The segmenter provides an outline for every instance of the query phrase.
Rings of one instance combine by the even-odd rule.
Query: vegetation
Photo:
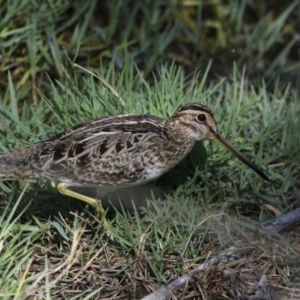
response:
[[[107,237],[102,222],[94,217],[92,208],[57,193],[46,181],[0,180],[0,297],[4,299],[62,299],[139,299],[154,289],[188,272],[196,265],[235,246],[234,255],[239,258],[238,264],[230,266],[230,277],[215,267],[195,279],[178,298],[205,299],[230,299],[249,296],[264,273],[268,278],[268,286],[281,291],[280,299],[300,299],[299,228],[283,234],[267,233],[260,230],[258,225],[299,206],[300,106],[297,89],[299,66],[299,1],[264,2],[232,1],[156,1],[52,1],[17,0],[0,2],[0,153],[42,140],[85,120],[120,113],[145,113],[168,117],[183,103],[196,102],[209,106],[214,113],[220,133],[267,172],[272,180],[267,184],[224,149],[207,141],[198,144],[192,152],[180,165],[147,188],[122,195],[122,207],[107,205],[109,225],[113,240]],[[87,69],[102,77],[105,83],[88,73]],[[114,93],[107,87],[107,83],[113,87]]]

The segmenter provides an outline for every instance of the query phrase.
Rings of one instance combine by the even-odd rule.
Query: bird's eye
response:
[[[197,117],[198,121],[203,122],[206,120],[206,115],[204,114],[199,114]]]

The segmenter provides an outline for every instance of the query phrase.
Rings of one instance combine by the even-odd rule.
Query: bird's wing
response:
[[[75,184],[122,185],[126,185],[143,181],[143,174],[155,152],[159,152],[159,144],[162,144],[165,137],[163,131],[157,123],[160,119],[138,118],[129,116],[127,119],[114,117],[110,120],[108,118],[91,121],[74,127],[44,142],[44,148],[39,155],[40,160],[35,168],[42,170],[48,179],[57,179]]]
[[[164,131],[164,119],[140,115],[121,115],[88,121],[75,126],[64,132],[46,140],[5,154],[0,157],[0,177],[6,177],[41,178],[66,182],[76,185],[86,184],[95,185],[127,185],[144,181],[143,175],[145,170],[159,153],[163,142],[167,137]]]

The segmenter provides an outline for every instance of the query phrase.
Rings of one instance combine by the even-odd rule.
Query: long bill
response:
[[[228,150],[241,160],[244,163],[252,169],[266,181],[269,181],[269,179],[267,175],[257,166],[253,163],[244,155],[238,150],[230,143],[217,132],[214,135],[214,140],[217,142],[222,146]]]

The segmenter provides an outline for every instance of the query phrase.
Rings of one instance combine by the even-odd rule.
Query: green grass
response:
[[[48,94],[49,88],[48,76],[62,80],[64,76],[63,66],[66,61],[62,48],[72,57],[76,54],[77,48],[81,46],[77,62],[97,68],[100,64],[108,66],[113,62],[114,68],[121,70],[126,63],[128,53],[143,72],[145,77],[151,77],[152,73],[162,61],[174,61],[192,72],[196,66],[205,66],[209,58],[213,59],[212,71],[227,76],[233,62],[237,63],[239,69],[246,65],[247,71],[252,78],[258,80],[264,74],[269,84],[280,75],[282,81],[294,80],[299,71],[298,47],[299,39],[297,32],[299,7],[299,1],[283,1],[276,3],[272,1],[257,2],[241,1],[237,4],[235,0],[225,1],[192,1],[188,0],[176,1],[171,0],[163,1],[99,1],[93,0],[83,3],[79,0],[71,1],[46,1],[41,4],[34,0],[8,1],[0,7],[1,22],[0,27],[0,45],[1,55],[0,68],[2,72],[11,71],[23,98],[30,97],[35,104],[39,98],[34,86]],[[0,78],[0,86],[5,88],[7,84],[7,76]]]
[[[43,182],[1,181],[1,197],[5,203],[1,209],[1,256],[0,273],[4,275],[0,281],[0,292],[3,297],[20,299],[37,291],[49,298],[54,295],[64,295],[61,286],[64,282],[69,291],[75,283],[77,294],[68,293],[68,299],[89,299],[91,289],[100,297],[119,290],[104,285],[105,280],[86,282],[84,277],[95,272],[89,264],[90,260],[101,269],[95,269],[106,278],[112,276],[120,280],[138,269],[149,282],[165,283],[185,273],[186,261],[198,262],[205,261],[208,246],[212,249],[211,256],[227,249],[230,242],[242,241],[238,246],[239,251],[254,249],[259,253],[265,250],[264,246],[248,241],[241,228],[255,228],[255,223],[271,219],[275,216],[263,205],[267,203],[283,212],[291,210],[297,203],[296,197],[299,186],[299,168],[296,162],[300,160],[299,150],[300,140],[298,133],[300,105],[294,90],[289,87],[282,91],[276,87],[271,92],[267,91],[263,81],[259,87],[254,88],[245,76],[233,69],[231,83],[222,79],[214,85],[206,84],[207,72],[203,71],[197,76],[186,78],[182,69],[172,66],[161,65],[152,83],[145,81],[141,72],[130,63],[121,73],[103,68],[97,72],[115,88],[125,102],[125,106],[101,82],[76,68],[71,72],[65,71],[64,82],[51,82],[51,99],[39,92],[38,105],[20,103],[18,90],[11,82],[5,93],[12,99],[10,103],[1,102],[0,110],[1,118],[1,152],[23,146],[44,139],[85,120],[118,113],[148,113],[166,117],[174,113],[177,107],[190,101],[208,105],[214,113],[220,132],[238,148],[264,169],[271,179],[270,183],[263,182],[257,175],[225,150],[210,142],[199,143],[188,157],[177,167],[156,182],[157,189],[168,186],[168,198],[159,202],[154,194],[148,196],[149,201],[144,203],[141,212],[138,208],[143,197],[139,193],[132,213],[122,208],[114,212],[114,208],[109,207],[110,230],[115,241],[107,238],[100,221],[94,218],[92,208],[87,211],[79,201],[61,196]],[[275,259],[274,263],[281,273],[290,268],[288,282],[300,269],[293,264],[295,256],[290,256],[291,261],[283,264]],[[281,249],[276,250],[279,257],[291,247],[288,237],[276,237]],[[71,285],[72,278],[83,278],[79,280]],[[54,272],[58,261],[62,268]],[[112,263],[113,256],[118,263]],[[142,283],[137,279],[138,286]],[[99,256],[93,256],[100,251]]]

